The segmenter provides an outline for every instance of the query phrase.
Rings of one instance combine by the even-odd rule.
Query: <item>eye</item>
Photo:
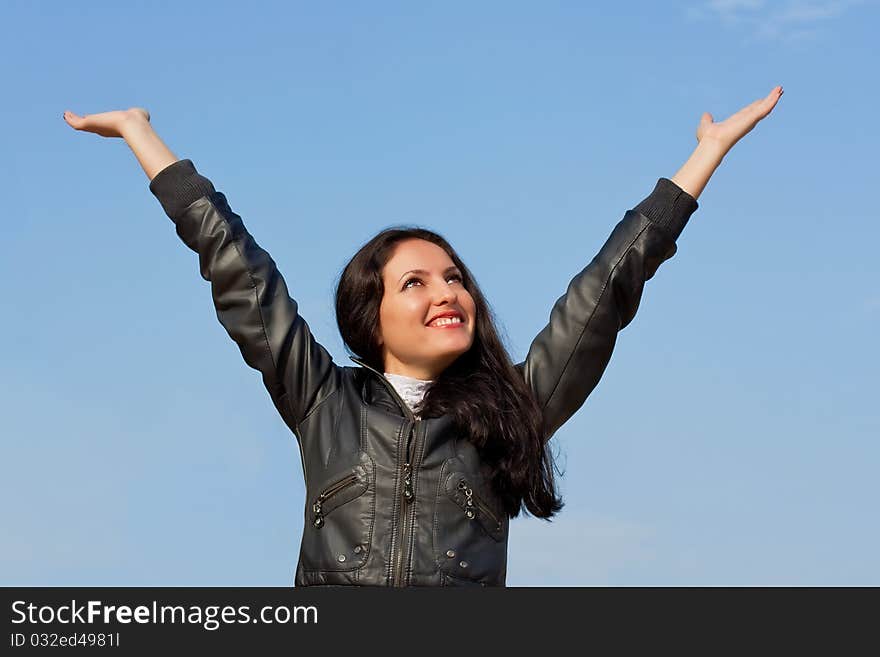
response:
[[[410,277],[404,284],[402,289],[408,289],[411,282],[417,282],[422,285],[422,279],[415,277]],[[451,274],[447,276],[447,280],[455,280],[462,284],[463,284],[463,279],[461,275],[457,274]]]

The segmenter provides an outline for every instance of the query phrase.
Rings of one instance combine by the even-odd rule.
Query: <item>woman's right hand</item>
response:
[[[150,114],[145,108],[133,107],[126,110],[118,110],[80,116],[68,110],[63,113],[63,118],[73,128],[80,131],[91,132],[104,137],[123,137],[122,131],[125,125],[133,121],[150,121]]]

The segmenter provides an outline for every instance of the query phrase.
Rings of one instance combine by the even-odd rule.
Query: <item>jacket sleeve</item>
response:
[[[676,241],[698,205],[697,201],[669,179],[660,178],[651,194],[632,210],[627,211],[592,261],[572,279],[564,295],[555,302],[547,324],[531,343],[526,359],[517,365],[542,408],[545,440],[549,439],[581,406],[598,383],[611,357],[618,333],[631,322],[638,308],[645,282],[653,276],[661,263],[673,256],[677,250]]]
[[[231,210],[224,195],[215,190],[211,181],[197,172],[191,160],[185,159],[169,165],[152,179],[149,186],[176,227],[177,234],[189,248],[198,253],[201,276],[211,284],[212,297],[218,319],[238,346],[247,365],[261,372],[264,384],[283,419],[298,436],[298,424],[339,385],[340,372],[329,353],[314,339],[306,322],[298,313],[298,305],[289,295],[285,282],[269,254],[259,246],[246,229],[240,216]]]

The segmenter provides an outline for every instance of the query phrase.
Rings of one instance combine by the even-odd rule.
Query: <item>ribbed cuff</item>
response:
[[[667,178],[660,178],[651,194],[635,207],[634,210],[646,216],[650,221],[663,227],[677,240],[687,223],[690,217],[698,208],[699,204],[693,197]]]
[[[149,183],[149,189],[158,199],[167,215],[172,219],[180,215],[187,207],[200,198],[216,191],[211,181],[198,173],[190,159],[183,159],[175,162],[160,171]]]

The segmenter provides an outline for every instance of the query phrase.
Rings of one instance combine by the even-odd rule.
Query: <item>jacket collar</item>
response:
[[[362,360],[353,356],[349,356],[350,359],[368,371],[367,383],[369,387],[370,396],[370,400],[383,407],[389,410],[402,413],[407,418],[411,421],[415,421],[415,415],[400,396],[394,387],[386,377],[382,373],[368,365]]]

